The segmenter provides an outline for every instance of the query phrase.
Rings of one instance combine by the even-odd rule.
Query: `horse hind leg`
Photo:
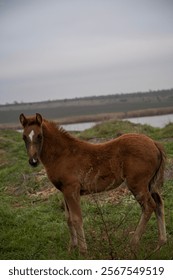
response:
[[[140,189],[140,191],[138,194],[134,194],[134,192],[132,191],[136,199],[140,205],[142,209],[142,214],[139,222],[133,236],[131,240],[131,244],[133,249],[136,250],[138,244],[142,236],[146,229],[146,226],[150,218],[156,207],[156,204],[149,191],[145,189],[144,189],[143,193]]]
[[[160,249],[161,246],[165,244],[167,240],[166,233],[165,219],[164,212],[164,204],[160,194],[158,192],[154,192],[151,194],[156,204],[155,213],[157,221],[158,227],[158,232],[159,236],[158,245],[156,249],[156,251]]]

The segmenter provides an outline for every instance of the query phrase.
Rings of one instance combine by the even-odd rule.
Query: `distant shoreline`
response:
[[[55,121],[56,123],[65,124],[88,122],[101,122],[110,120],[123,119],[135,117],[139,117],[170,114],[173,113],[173,89],[168,89],[164,90],[153,91],[123,94],[117,94],[101,96],[96,96],[79,98],[48,101],[28,103],[19,103],[15,102],[14,104],[0,105],[0,128],[3,129],[8,128],[15,129],[20,127],[19,116],[22,112],[27,115],[32,115],[37,112],[43,115],[44,118]]]
[[[158,108],[152,108],[137,110],[126,112],[105,113],[100,114],[88,115],[75,116],[71,117],[67,117],[55,119],[50,119],[53,121],[58,124],[71,124],[76,123],[95,122],[101,122],[115,120],[122,120],[127,118],[131,118],[149,116],[165,115],[173,113],[173,107],[171,106],[172,107]],[[0,125],[0,129],[11,129],[16,130],[21,128],[21,127],[20,123],[1,123]]]

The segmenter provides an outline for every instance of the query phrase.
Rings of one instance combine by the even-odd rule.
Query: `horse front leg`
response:
[[[65,209],[65,213],[68,227],[69,228],[70,236],[69,252],[73,249],[74,249],[78,246],[77,235],[76,231],[71,220],[70,214],[67,203],[66,202],[64,198]]]
[[[74,247],[78,246],[79,248],[80,253],[85,254],[87,251],[87,246],[84,233],[83,226],[82,215],[80,205],[80,196],[79,192],[73,191],[74,192],[68,191],[67,193],[67,190],[64,194],[65,202],[66,206],[66,210],[68,214],[67,217],[67,221],[69,228],[71,238],[71,242],[70,246],[73,247]]]

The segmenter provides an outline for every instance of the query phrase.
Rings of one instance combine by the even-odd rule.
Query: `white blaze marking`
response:
[[[34,131],[32,130],[29,135],[29,137],[32,143],[33,140],[34,132]]]

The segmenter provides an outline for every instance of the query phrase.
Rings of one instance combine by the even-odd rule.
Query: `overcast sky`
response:
[[[15,101],[22,102],[60,99],[86,96],[143,91],[172,88],[173,84],[173,0],[43,0],[0,0],[0,104],[11,103]]]

